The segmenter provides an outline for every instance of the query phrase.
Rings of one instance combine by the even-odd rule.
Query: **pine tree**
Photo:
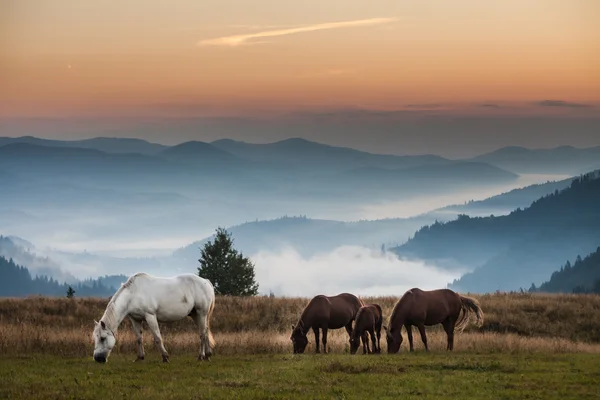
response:
[[[225,295],[246,296],[258,295],[258,285],[255,281],[254,265],[249,259],[245,257],[233,247],[233,241],[230,233],[224,229],[219,227],[216,231],[214,242],[208,241],[201,250],[201,258],[198,260],[201,265],[198,269],[198,275],[211,281],[217,294]]]
[[[67,292],[67,296],[65,297],[69,298],[73,298],[74,294],[75,294],[75,290],[70,286],[68,286]]]

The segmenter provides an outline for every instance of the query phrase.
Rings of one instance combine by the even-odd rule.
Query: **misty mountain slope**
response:
[[[45,275],[40,275],[32,276],[30,269],[0,255],[0,297],[22,297],[34,295],[52,296],[65,297],[69,286],[75,290],[75,297],[107,297],[113,295],[122,282],[126,282],[127,276],[107,276],[97,279],[90,279],[83,281],[78,281],[67,283]]]
[[[580,254],[586,254],[597,247],[600,240],[600,174],[595,172],[573,180],[569,187],[557,193],[543,197],[524,210],[517,210],[506,216],[469,218],[461,215],[457,220],[425,227],[415,233],[414,237],[406,243],[393,250],[402,257],[430,260],[442,265],[461,265],[475,270],[450,285],[457,290],[474,292],[516,289],[529,286],[532,282],[538,282],[553,271],[557,259],[568,259]]]
[[[371,166],[383,168],[407,168],[420,165],[431,164],[435,165],[448,163],[451,161],[441,157],[432,155],[412,156],[401,156],[374,154],[349,148],[332,146],[297,138],[292,138],[272,143],[264,144],[256,144],[224,139],[215,141],[211,144],[239,157],[248,160],[304,169],[308,167],[314,170],[321,169],[340,171],[367,166]]]
[[[533,201],[553,192],[558,188],[567,187],[571,180],[560,181],[528,186],[465,205],[450,206],[436,210],[411,218],[397,218],[350,222],[294,217],[286,217],[269,220],[255,221],[229,227],[236,242],[245,253],[253,254],[261,250],[277,251],[287,246],[292,246],[304,256],[310,256],[318,252],[329,251],[340,245],[361,245],[376,246],[383,244],[403,243],[417,230],[425,224],[447,221],[456,218],[458,213],[479,213],[482,209],[489,210],[490,214],[501,213],[510,205],[510,210],[531,205]],[[198,248],[214,237],[212,236],[198,241],[174,252],[175,256],[196,260],[198,253]],[[496,246],[492,243],[492,249]]]
[[[444,181],[448,179],[453,179],[457,181],[464,179],[477,179],[484,183],[496,179],[502,180],[504,179],[508,180],[518,178],[517,174],[502,169],[488,164],[476,162],[451,162],[444,165],[425,165],[401,169],[388,169],[372,167],[366,167],[345,172],[344,174],[368,178],[379,175],[384,179],[392,181],[396,179],[403,181],[407,181],[411,180],[418,181],[425,179]]]
[[[505,192],[482,200],[470,201],[468,203],[457,205],[450,205],[435,211],[441,213],[449,212],[456,213],[480,213],[497,214],[508,213],[518,208],[522,208],[527,207],[536,200],[553,192],[562,190],[568,187],[574,178],[569,178],[558,181],[551,181],[539,184],[535,184]]]
[[[20,238],[11,238],[0,235],[0,255],[8,259],[12,259],[18,264],[27,266],[32,273],[36,275],[43,275],[50,276],[63,282],[71,283],[76,281],[75,277],[69,273],[62,270],[59,264],[47,257],[40,257],[36,255],[32,244]]]
[[[528,149],[521,147],[511,146],[502,148],[493,152],[485,154],[475,157],[469,160],[488,163],[499,167],[505,169],[519,173],[569,174],[575,175],[600,168],[600,146],[580,149],[569,146],[562,146],[550,149]]]
[[[251,222],[227,228],[232,235],[236,246],[247,255],[252,255],[260,251],[277,252],[287,248],[292,248],[302,255],[307,257],[322,252],[327,252],[344,245],[368,246],[378,247],[384,244],[404,242],[412,232],[424,223],[434,220],[427,216],[412,218],[349,222],[313,219],[302,217],[285,217],[272,220]],[[199,249],[208,241],[214,239],[214,235],[191,244],[174,252],[173,257],[196,261],[199,256]]]
[[[190,169],[155,157],[138,154],[110,154],[98,150],[70,147],[56,147],[35,145],[23,143],[7,144],[0,147],[0,167],[20,174],[30,174],[36,176],[44,176],[60,174],[70,177],[86,174],[90,177],[98,177],[110,174],[121,176],[125,175],[138,176],[145,174],[166,175],[173,175],[189,173]]]
[[[49,249],[41,250],[27,240],[12,236],[0,236],[0,255],[8,259],[13,259],[16,263],[25,267],[35,276],[48,276],[62,283],[64,282],[71,283],[84,282],[90,278],[78,279],[74,274],[80,277],[99,276],[104,276],[106,287],[115,286],[115,279],[120,282],[125,281],[126,277],[137,272],[142,271],[168,276],[180,272],[181,265],[170,263],[168,259],[166,264],[162,264],[160,257],[115,257],[84,252],[74,253]],[[125,279],[121,279],[124,275]]]
[[[191,165],[204,168],[217,166],[221,168],[248,167],[250,163],[219,148],[208,143],[197,141],[190,141],[174,146],[166,148],[159,153],[160,156],[167,159],[191,164]]]
[[[198,142],[189,142],[163,151],[157,156],[134,154],[112,154],[90,149],[40,146],[24,143],[11,144],[0,147],[0,169],[27,178],[43,179],[47,184],[66,183],[131,191],[151,191],[160,186],[161,191],[178,193],[190,196],[219,196],[251,198],[271,201],[302,198],[326,201],[360,202],[371,201],[375,198],[402,198],[428,193],[437,193],[462,187],[505,182],[513,177],[510,173],[501,171],[494,167],[453,161],[447,169],[433,166],[423,166],[412,169],[408,172],[377,170],[369,174],[360,174],[356,172],[337,174],[340,166],[336,164],[329,169],[316,167],[310,163],[293,170],[281,164],[269,169],[252,165],[253,161],[242,160],[209,144]],[[208,165],[193,165],[207,161]]]
[[[26,208],[31,207],[43,207],[44,210],[66,208],[67,206],[70,210],[85,209],[113,208],[114,210],[123,209],[133,205],[139,208],[147,206],[179,206],[194,201],[178,193],[168,192],[135,191],[130,187],[118,188],[102,187],[107,185],[96,186],[99,181],[92,179],[64,179],[64,175],[43,174],[20,172],[24,175],[11,174],[10,179],[3,180],[0,171],[0,180],[3,189],[0,193],[0,207]]]
[[[595,251],[587,255],[583,259],[579,254],[572,262],[568,260],[564,266],[552,273],[550,279],[541,284],[537,289],[538,292],[550,292],[555,293],[560,292],[564,293],[581,292],[587,292],[592,291],[600,294],[600,245]]]
[[[137,154],[113,154],[91,149],[40,146],[22,143],[0,146],[0,169],[26,178],[43,179],[46,183],[65,182],[123,190],[152,191],[159,187],[161,191],[173,191],[181,193],[192,193],[209,187],[212,191],[225,190],[225,193],[251,186],[261,187],[260,180],[253,181],[247,176],[240,176],[239,171],[229,171],[225,168],[198,168],[178,162],[174,162],[160,157]]]
[[[30,136],[24,136],[15,138],[5,137],[0,137],[0,146],[17,143],[21,143],[51,147],[71,147],[97,150],[109,153],[135,153],[149,155],[156,154],[168,147],[163,145],[149,142],[141,139],[130,138],[102,137],[98,137],[89,139],[66,141],[68,140],[55,140],[43,139]]]
[[[368,196],[383,195],[398,192],[399,196],[409,197],[415,194],[437,194],[447,191],[454,191],[460,188],[484,186],[502,184],[516,180],[518,175],[487,164],[460,162],[452,162],[446,165],[427,165],[403,169],[397,169],[393,170],[373,167],[367,167],[343,172],[339,174],[328,176],[322,176],[319,180],[324,186],[340,190],[361,191]]]

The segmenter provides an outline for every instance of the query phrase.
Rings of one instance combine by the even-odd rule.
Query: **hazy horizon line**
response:
[[[48,141],[65,142],[69,142],[73,143],[90,141],[100,139],[123,140],[132,140],[145,142],[152,145],[162,146],[166,148],[170,148],[189,143],[203,143],[212,145],[217,142],[224,141],[229,141],[253,145],[271,145],[293,140],[303,141],[333,148],[343,148],[369,154],[376,155],[400,157],[413,157],[434,155],[451,160],[466,160],[505,149],[513,148],[533,151],[542,150],[555,150],[563,148],[571,148],[577,150],[586,150],[598,148],[600,144],[582,147],[566,144],[547,147],[531,147],[519,145],[500,145],[493,150],[473,156],[465,157],[451,157],[439,155],[435,153],[428,153],[400,155],[391,153],[381,153],[364,150],[350,145],[334,145],[298,136],[291,136],[277,140],[269,141],[254,141],[238,140],[225,137],[210,141],[196,140],[186,140],[172,144],[156,141],[138,137],[118,136],[92,136],[84,138],[72,139],[65,139],[57,138],[56,135],[41,136],[29,135],[20,135],[16,136],[8,135],[2,135],[0,138],[20,139],[29,138]],[[44,146],[42,144],[31,144],[36,145]],[[0,145],[2,147],[10,144]]]

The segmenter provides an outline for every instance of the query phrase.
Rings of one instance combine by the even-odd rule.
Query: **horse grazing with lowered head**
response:
[[[350,335],[350,350],[351,354],[355,354],[360,346],[360,342],[362,339],[363,349],[363,354],[372,353],[380,353],[381,351],[380,343],[382,322],[383,320],[381,307],[377,304],[367,304],[359,309],[355,319],[354,327]],[[368,335],[370,335],[373,347],[373,351],[369,348]]]
[[[304,353],[305,349],[308,344],[307,334],[310,329],[314,331],[316,346],[316,353],[320,353],[319,338],[319,329],[322,329],[322,335],[323,353],[327,353],[327,334],[329,329],[340,329],[344,326],[349,336],[352,330],[352,324],[358,311],[363,305],[362,301],[352,294],[347,293],[343,293],[335,296],[318,295],[312,298],[303,311],[296,325],[292,325],[292,333],[290,339],[292,341],[294,353]]]
[[[154,337],[154,342],[162,353],[163,362],[168,362],[169,355],[163,344],[158,322],[170,322],[180,320],[189,316],[195,321],[199,329],[200,341],[200,352],[197,360],[210,360],[215,343],[210,328],[210,320],[215,304],[215,298],[214,287],[210,281],[193,274],[185,274],[172,277],[156,277],[143,273],[138,273],[128,278],[111,298],[102,317],[99,322],[94,321],[93,339],[95,344],[93,356],[94,360],[101,363],[106,362],[116,342],[116,332],[120,324],[125,317],[129,317],[134,332],[137,338],[138,354],[136,361],[144,360],[144,350],[142,340],[142,322],[146,322]]]
[[[401,333],[402,325],[406,328],[411,352],[414,351],[411,326],[416,326],[420,333],[426,352],[428,348],[425,326],[431,326],[441,323],[447,335],[447,350],[453,350],[455,328],[461,333],[469,322],[471,312],[475,313],[478,327],[483,324],[483,312],[477,300],[469,297],[463,296],[449,289],[442,289],[426,291],[417,288],[413,288],[405,293],[395,306],[389,321],[389,327],[384,326],[388,347],[388,353],[398,353],[403,339]]]

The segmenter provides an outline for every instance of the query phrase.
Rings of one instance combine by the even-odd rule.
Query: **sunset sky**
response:
[[[100,117],[163,117],[270,116],[283,113],[306,113],[356,110],[513,116],[530,115],[571,116],[581,118],[598,117],[600,95],[600,0],[505,0],[501,1],[457,0],[404,1],[390,0],[314,0],[292,1],[240,0],[85,0],[0,0],[0,118],[7,119],[39,117],[63,118]]]

